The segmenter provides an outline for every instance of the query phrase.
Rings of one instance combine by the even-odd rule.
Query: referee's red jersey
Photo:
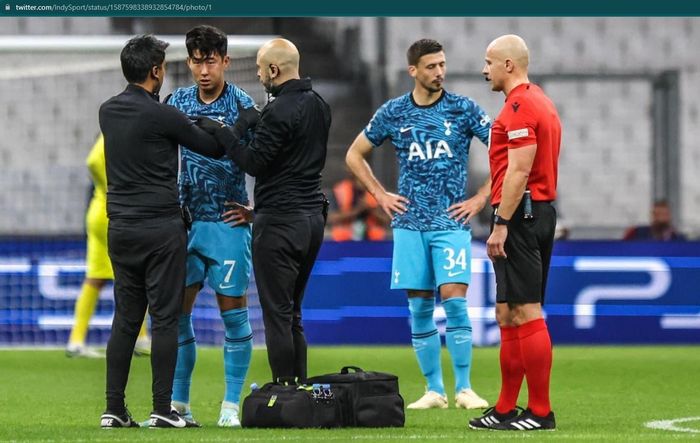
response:
[[[492,183],[492,205],[500,204],[503,183],[508,163],[508,149],[514,149],[537,144],[537,149],[527,185],[531,192],[533,201],[551,201],[555,199],[558,173],[558,162],[561,140],[561,125],[558,113],[553,103],[536,84],[526,83],[515,87],[507,97],[503,108],[492,126],[489,154]]]

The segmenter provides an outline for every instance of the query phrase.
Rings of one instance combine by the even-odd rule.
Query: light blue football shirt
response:
[[[467,180],[470,143],[475,136],[488,146],[491,120],[481,107],[468,97],[444,91],[440,99],[428,106],[417,105],[409,93],[388,101],[379,108],[363,132],[376,148],[388,139],[393,143],[399,163],[398,193],[410,200],[407,213],[394,217],[392,228],[422,231],[432,231],[469,229],[469,227],[450,219],[446,210],[451,205],[465,200]]]

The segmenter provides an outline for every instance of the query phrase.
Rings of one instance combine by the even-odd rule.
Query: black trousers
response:
[[[135,220],[111,220],[108,229],[108,246],[115,277],[114,284],[115,312],[106,357],[107,361],[106,390],[107,410],[114,413],[122,413],[125,407],[124,397],[134,347],[147,307],[151,318],[152,350],[151,354],[153,410],[165,414],[169,413],[178,345],[178,321],[184,296],[187,234],[182,218],[178,214],[172,217]]]
[[[256,281],[264,322],[268,358],[274,380],[283,377],[297,377],[301,382],[307,379],[307,347],[302,324],[302,304],[305,288],[322,242],[325,220],[321,213],[314,215],[285,215],[257,214],[253,226],[253,262]]]

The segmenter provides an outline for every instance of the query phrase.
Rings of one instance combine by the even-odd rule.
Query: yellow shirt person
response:
[[[90,320],[97,304],[100,292],[107,282],[115,279],[108,253],[107,237],[108,221],[106,207],[107,182],[105,164],[104,143],[101,133],[86,159],[86,163],[94,187],[94,191],[86,213],[87,246],[85,279],[75,305],[74,323],[71,332],[65,354],[70,357],[103,358],[103,354],[86,346],[86,339]],[[150,340],[147,333],[146,323],[144,320],[134,352],[137,355],[150,355]]]

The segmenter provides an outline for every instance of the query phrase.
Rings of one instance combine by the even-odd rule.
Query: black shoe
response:
[[[101,415],[101,428],[105,429],[118,428],[125,428],[140,427],[138,423],[133,420],[128,410],[127,410],[122,414],[117,414],[111,413],[107,411]]]
[[[527,409],[516,417],[510,420],[495,425],[490,429],[502,431],[525,431],[548,430],[554,430],[556,427],[555,420],[555,416],[552,410],[547,416],[542,417],[534,415],[530,409]]]
[[[496,425],[514,418],[524,409],[516,406],[516,408],[504,414],[501,414],[496,411],[495,407],[491,407],[485,410],[484,414],[480,417],[469,420],[469,427],[476,430],[491,429]]]
[[[199,423],[192,419],[183,417],[173,407],[169,414],[159,414],[155,412],[152,412],[149,418],[148,425],[149,428],[196,428],[201,427]]]

